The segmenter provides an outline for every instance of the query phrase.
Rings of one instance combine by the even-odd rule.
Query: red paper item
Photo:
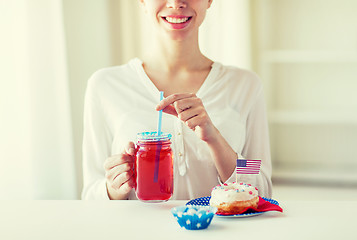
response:
[[[259,212],[276,211],[283,212],[283,209],[279,206],[275,204],[273,204],[265,200],[259,196],[258,208],[249,207],[245,209],[239,213],[229,214],[231,213],[217,213],[217,215],[231,215],[242,214],[248,212]]]

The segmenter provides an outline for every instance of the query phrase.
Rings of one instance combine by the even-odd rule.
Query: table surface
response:
[[[46,201],[35,200],[31,201],[0,201],[0,239],[4,240],[11,239],[86,239],[176,239],[254,239],[348,239],[357,239],[356,223],[355,218],[357,214],[357,201],[278,201],[285,212],[271,212],[256,216],[241,218],[214,217],[210,226],[203,230],[187,230],[180,227],[172,215],[170,209],[177,206],[183,205],[188,201],[170,201],[163,203],[146,203],[138,201],[57,201],[52,200]]]

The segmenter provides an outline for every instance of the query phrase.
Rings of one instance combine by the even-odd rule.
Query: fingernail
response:
[[[130,154],[134,154],[135,152],[136,151],[132,148],[130,148],[129,151]]]

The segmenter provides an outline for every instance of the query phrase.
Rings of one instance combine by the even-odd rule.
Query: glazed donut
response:
[[[211,194],[210,205],[218,208],[217,214],[239,214],[243,212],[246,208],[250,207],[257,208],[259,200],[258,192],[257,188],[242,182],[238,183],[234,182],[226,184],[220,185],[213,188]]]

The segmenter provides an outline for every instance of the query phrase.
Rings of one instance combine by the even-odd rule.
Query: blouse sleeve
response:
[[[260,196],[271,198],[272,194],[272,184],[271,180],[272,168],[270,151],[269,134],[263,90],[262,85],[249,111],[246,122],[246,133],[244,146],[242,152],[237,153],[239,158],[246,159],[261,159],[262,161],[259,175],[247,174],[241,174],[237,176],[235,171],[226,182],[239,181],[252,184],[258,188]]]
[[[101,78],[96,78],[94,74],[93,76],[88,82],[85,98],[84,109],[84,116],[83,143],[82,147],[83,153],[83,182],[82,199],[87,200],[94,200],[96,199],[101,200],[109,199],[106,188],[105,173],[103,165],[105,160],[110,154],[110,149],[112,138],[108,125],[105,119],[105,116],[101,100],[98,95],[99,87],[98,80]]]
[[[250,183],[255,186],[259,189],[259,195],[262,196],[271,198],[272,194],[272,184],[271,179],[272,169],[270,148],[268,123],[267,118],[265,102],[263,92],[263,88],[261,87],[256,99],[252,106],[247,118],[246,127],[246,138],[244,146],[241,155],[246,159],[262,159],[260,173],[259,175],[239,175],[238,178],[240,181]]]

